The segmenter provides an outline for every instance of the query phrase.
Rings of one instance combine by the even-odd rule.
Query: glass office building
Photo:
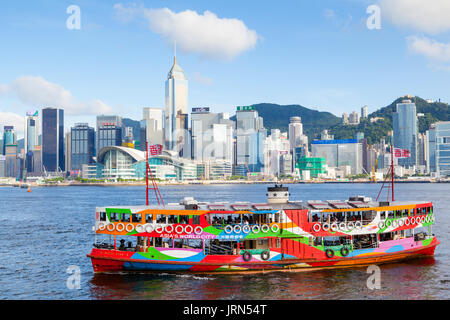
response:
[[[50,172],[65,171],[64,137],[64,110],[53,108],[46,108],[42,110],[42,163],[45,171]]]
[[[405,149],[410,151],[410,157],[406,158],[398,159],[398,164],[407,167],[417,165],[417,136],[418,130],[416,110],[416,105],[409,100],[403,100],[403,102],[396,105],[396,112],[393,113],[393,122],[394,144],[395,148]]]
[[[121,117],[115,116],[102,115],[97,117],[97,144],[96,155],[104,148],[110,146],[122,146],[122,138],[124,134],[124,129]]]
[[[90,127],[87,123],[77,124],[71,128],[71,168],[68,168],[68,170],[82,170],[82,166],[85,164],[93,164],[94,162],[93,158],[95,155],[95,135],[94,128]]]
[[[450,176],[450,122],[439,122],[434,124],[435,125],[434,130],[430,130],[428,131],[433,132],[431,136],[434,135],[435,139],[434,146],[430,142],[430,171],[433,167],[438,177],[442,178]],[[431,158],[434,157],[433,160]]]
[[[326,164],[330,167],[350,166],[352,175],[354,175],[363,173],[362,144],[358,143],[356,139],[349,139],[345,140],[316,140],[312,142],[312,157],[317,158],[326,158]]]
[[[236,172],[244,167],[251,172],[261,172],[264,165],[264,142],[267,136],[267,131],[263,126],[263,118],[258,116],[258,113],[253,106],[249,107],[238,107],[236,114]]]

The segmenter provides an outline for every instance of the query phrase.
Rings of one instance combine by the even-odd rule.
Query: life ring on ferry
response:
[[[116,227],[116,229],[118,232],[122,232],[125,228],[126,227],[122,224],[124,223],[118,223]],[[120,226],[120,231],[119,229]]]
[[[383,229],[385,226],[384,222],[382,221],[381,220],[378,224],[378,228],[381,229]]]
[[[135,229],[137,233],[141,233],[145,231],[145,229],[141,224],[137,224],[135,228]]]
[[[224,233],[231,234],[233,231],[233,227],[231,225],[227,225],[224,230],[226,232]]]
[[[270,226],[266,224],[261,227],[261,231],[264,233],[268,233],[270,230]]]
[[[425,217],[422,217],[421,220],[421,224],[423,224],[425,220]]]
[[[203,228],[201,226],[197,226],[194,230],[195,234],[198,235],[202,234],[203,232]]]
[[[362,223],[359,221],[358,220],[355,224],[355,228],[357,228],[359,230],[363,229],[362,228]]]
[[[130,223],[126,225],[125,230],[128,232],[132,232],[134,229],[134,225]],[[129,227],[131,227],[131,230],[129,230]]]
[[[331,231],[337,231],[338,230],[338,226],[337,223],[332,223],[330,227]]]
[[[397,220],[393,220],[392,223],[393,228],[395,228],[399,225],[398,224]]]
[[[107,230],[111,232],[114,231],[115,227],[115,225],[111,223],[107,225]],[[110,228],[111,227],[113,228]]]
[[[173,225],[169,225],[164,228],[164,229],[166,233],[171,233],[175,230],[174,229]]]
[[[105,230],[106,226],[107,225],[103,222],[100,222],[98,228],[98,229],[102,231]]]
[[[280,229],[279,225],[275,224],[271,227],[271,231],[274,233],[277,233]]]
[[[316,223],[318,224],[316,224],[313,226],[313,230],[316,232],[319,232],[321,228],[320,224]]]
[[[348,222],[347,225],[347,229],[350,231],[354,229],[355,227],[354,223],[352,222]]]
[[[416,222],[415,217],[412,217],[411,220],[411,224],[415,224]]]
[[[400,219],[399,221],[398,219],[398,225],[399,227],[403,227],[404,223],[404,220]]]
[[[237,233],[241,233],[242,231],[242,227],[240,225],[236,225],[234,228],[234,232]]]
[[[252,255],[249,251],[245,251],[243,254],[243,260],[247,262],[251,260],[252,259]]]
[[[346,226],[345,222],[341,222],[338,226],[339,226],[339,230],[344,231],[346,231]]]
[[[335,257],[334,256],[334,251],[331,249],[327,249],[325,252],[326,256],[329,258]]]
[[[145,230],[147,233],[151,233],[155,230],[154,229],[152,224],[146,224],[145,226]]]
[[[164,226],[156,226],[154,230],[158,233],[163,233],[164,231]]]
[[[266,261],[267,260],[270,258],[270,252],[268,250],[264,250],[266,251],[261,252],[261,259]]]
[[[407,226],[411,225],[409,224],[411,223],[409,218],[405,219],[405,225]]]
[[[259,233],[261,229],[258,225],[254,225],[251,229],[253,231],[251,232],[255,234]]]
[[[387,228],[391,226],[392,222],[390,220],[386,220],[385,223],[385,227]]]
[[[330,230],[330,226],[329,223],[325,223],[322,225],[322,229],[325,231],[329,231]]]
[[[347,247],[345,247],[345,246],[341,248],[340,252],[343,257],[345,257],[349,255],[350,251]]]
[[[190,225],[188,225],[184,228],[184,232],[187,234],[190,234],[194,232],[194,228]],[[190,231],[188,231],[188,228],[190,228]]]
[[[175,233],[180,234],[182,234],[184,231],[184,227],[181,225],[177,225],[175,228]],[[179,229],[180,227],[181,229],[181,230]]]
[[[251,232],[251,229],[249,225],[244,225],[242,228],[242,232],[243,232],[247,234]]]

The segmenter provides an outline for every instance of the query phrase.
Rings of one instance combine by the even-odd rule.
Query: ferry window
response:
[[[402,211],[400,210],[396,210],[395,212],[395,216],[396,218],[400,218],[402,215]]]
[[[162,247],[163,245],[163,238],[162,238],[156,237],[158,238],[153,238],[154,240],[154,247]]]
[[[280,238],[276,238],[276,248],[280,248],[281,246]]]
[[[388,217],[390,218],[394,218],[394,212],[392,211],[388,211]]]
[[[146,214],[145,217],[145,222],[148,223],[152,223],[153,221],[153,215],[151,214]]]
[[[177,248],[182,248],[183,246],[183,239],[174,239],[174,247]]]
[[[318,222],[320,219],[319,213],[316,212],[312,214],[312,222]]]
[[[182,215],[180,216],[179,217],[179,223],[182,224],[189,224],[189,216],[187,215]]]
[[[132,214],[132,222],[136,223],[141,222],[142,218],[142,215],[140,214]]]
[[[273,222],[278,223],[280,222],[280,215],[278,211],[276,214],[275,212],[275,221]]]
[[[410,215],[413,216],[414,216],[414,209],[410,209]]]
[[[426,207],[426,214],[429,214],[430,212],[430,207]]]
[[[128,213],[123,213],[125,214],[122,214],[121,222],[130,222],[130,216],[132,216]]]
[[[239,224],[240,222],[241,224],[241,219],[240,214],[232,214],[233,223]]]
[[[100,221],[106,221],[106,212],[100,212]]]
[[[322,244],[322,237],[316,237],[314,240],[314,246],[321,246]]]
[[[194,215],[192,219],[193,219],[193,224],[195,225],[199,225],[200,223],[200,216],[198,215]]]
[[[330,215],[326,212],[323,212],[322,215],[322,222],[328,222],[329,216]]]
[[[422,214],[425,215],[426,213],[426,208],[424,208],[426,207],[422,208]]]
[[[168,218],[168,223],[170,224],[174,224],[178,222],[177,216],[173,215],[169,215]]]
[[[111,213],[110,216],[110,221],[113,222],[118,222],[119,220],[119,214],[117,213]]]
[[[165,215],[157,215],[157,223],[167,223],[167,216]]]
[[[406,210],[403,210],[403,217],[407,217],[408,215],[409,210],[408,209],[404,209]]]

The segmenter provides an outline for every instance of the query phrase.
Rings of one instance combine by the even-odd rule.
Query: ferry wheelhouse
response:
[[[268,188],[267,203],[238,202],[234,203],[217,202],[213,203],[199,202],[192,198],[185,198],[179,203],[160,205],[128,207],[96,207],[94,247],[89,255],[95,272],[139,271],[232,272],[290,270],[300,268],[320,268],[360,266],[402,261],[409,259],[433,256],[436,247],[439,243],[432,229],[435,219],[432,203],[416,201],[374,202],[371,198],[356,196],[344,201],[335,200],[302,202],[289,200],[289,189],[280,185]]]

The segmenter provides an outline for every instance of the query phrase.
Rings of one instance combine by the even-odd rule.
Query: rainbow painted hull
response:
[[[88,256],[91,260],[95,272],[98,273],[127,271],[132,272],[175,272],[208,273],[249,272],[259,272],[332,268],[343,268],[397,262],[433,256],[436,247],[440,242],[434,237],[426,240],[416,241],[412,239],[402,239],[383,242],[376,248],[351,250],[347,257],[321,258],[311,258],[307,259],[298,257],[293,252],[270,249],[270,259],[265,261],[255,256],[249,261],[244,261],[242,256],[232,255],[204,255],[202,250],[181,250],[166,248],[154,248],[149,252],[128,252],[115,250],[93,249]],[[303,252],[308,251],[305,247]]]

